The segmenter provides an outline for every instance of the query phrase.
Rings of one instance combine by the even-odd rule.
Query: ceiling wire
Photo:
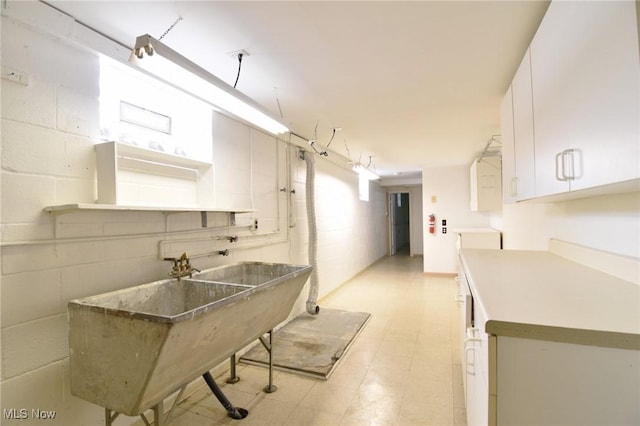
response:
[[[280,115],[281,118],[284,118],[279,98],[277,91],[277,89],[275,86],[273,87],[276,100],[276,101]]]
[[[328,153],[326,149],[321,151],[318,151],[315,146],[317,139],[317,133],[319,122],[320,121],[317,121],[314,130],[314,139],[309,141],[309,143],[314,152],[319,155],[322,156],[328,157]]]
[[[335,127],[332,129],[330,129],[334,132],[331,135],[331,139],[329,139],[329,144],[328,142],[327,147],[328,149],[331,144],[332,141],[333,143],[333,138],[337,137],[336,136],[336,131],[341,130],[343,129],[339,127]]]
[[[242,63],[243,55],[243,53],[238,53],[237,57],[238,59],[238,70],[236,79],[234,84],[233,87],[236,88],[240,75]]]
[[[173,29],[179,22],[183,20],[183,19],[180,15],[167,30],[159,37],[158,41],[161,41],[169,32],[173,30]]]

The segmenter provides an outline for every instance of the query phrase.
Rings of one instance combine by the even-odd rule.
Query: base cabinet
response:
[[[639,297],[637,285],[558,257],[543,256],[538,252],[462,249],[459,279],[460,321],[462,341],[461,363],[468,425],[640,425],[640,331],[627,324],[638,323],[640,311],[633,301]],[[580,318],[581,327],[576,327],[572,321],[585,306],[595,306],[609,304],[593,314],[602,319],[607,311],[611,323],[608,330],[603,324],[595,328],[585,327],[586,318]],[[560,293],[577,295],[582,290],[580,304],[565,300],[559,305],[548,301]],[[549,267],[554,269],[553,285],[549,287],[542,285]],[[594,294],[588,294],[585,283],[590,283]],[[532,278],[529,282],[522,274],[525,269]],[[615,292],[603,299],[606,290]]]
[[[497,367],[497,386],[500,391],[497,400],[497,423],[507,425],[544,424],[567,425],[571,424],[614,425],[624,425],[639,424],[640,414],[640,351],[608,348],[510,337],[498,337],[497,342],[498,362]]]
[[[490,416],[489,409],[491,399],[489,373],[490,356],[496,352],[488,348],[494,343],[494,338],[490,337],[484,330],[486,319],[482,310],[475,306],[465,270],[461,267],[459,275],[459,298],[461,305],[462,366],[462,373],[467,419],[467,425],[487,425]]]
[[[490,336],[486,336],[466,342],[463,366],[466,383],[466,395],[467,425],[568,425],[573,424],[590,425],[628,425],[640,423],[640,362],[640,351],[620,349],[502,336]]]

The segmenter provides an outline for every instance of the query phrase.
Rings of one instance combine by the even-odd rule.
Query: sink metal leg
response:
[[[120,413],[113,411],[108,408],[105,408],[105,425],[108,426],[112,426],[114,421],[118,417]]]
[[[143,421],[146,426],[161,426],[164,424],[163,413],[164,409],[163,408],[163,401],[161,401],[151,408],[153,415],[153,421],[149,421],[145,415],[145,413],[140,413],[140,417]]]
[[[236,408],[226,397],[218,386],[213,378],[209,372],[203,373],[203,378],[216,397],[226,410],[227,410],[228,416],[234,419],[241,419],[245,418],[248,414],[247,410],[243,408]]]
[[[240,379],[236,372],[236,354],[234,353],[230,358],[230,374],[229,378],[226,379],[226,383],[233,384],[237,383]]]
[[[164,410],[164,401],[161,401],[151,408],[153,412],[153,421],[149,421],[144,412],[140,413],[139,416],[146,426],[161,426],[166,423],[168,423],[171,415],[176,407],[180,402],[183,394],[188,384],[184,384],[180,389],[174,400],[170,410],[165,417]],[[114,421],[121,413],[112,410],[108,408],[105,408],[105,426],[112,426]]]
[[[269,356],[269,381],[267,386],[262,390],[266,393],[272,393],[276,391],[277,387],[273,383],[273,330],[269,330],[269,342],[267,343],[263,336],[260,336],[259,340],[268,352]]]
[[[154,426],[162,426],[164,413],[163,412],[163,401],[161,401],[153,407],[154,419]]]

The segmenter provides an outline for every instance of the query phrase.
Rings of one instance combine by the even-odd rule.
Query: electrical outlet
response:
[[[256,231],[258,228],[258,219],[254,219],[253,224],[252,222],[251,229],[252,231]]]
[[[447,229],[446,227],[442,227],[442,234],[447,234]]]

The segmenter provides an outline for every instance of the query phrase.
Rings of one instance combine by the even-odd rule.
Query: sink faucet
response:
[[[174,265],[170,272],[169,271],[169,276],[179,279],[185,276],[189,276],[190,279],[193,272],[200,272],[200,270],[191,266],[190,261],[186,252],[178,258],[164,258],[165,261],[172,261]]]

